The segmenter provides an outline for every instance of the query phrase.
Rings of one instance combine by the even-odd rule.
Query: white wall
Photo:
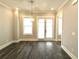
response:
[[[77,7],[78,8],[77,4],[73,5],[72,6],[72,1],[71,0],[64,6],[63,11],[63,29],[62,42],[62,46],[63,46],[71,53],[75,56],[78,57],[78,53],[77,55],[78,51],[77,48],[78,50],[78,37],[77,39],[78,35],[78,29],[77,31],[78,25],[77,27],[78,23],[78,14],[76,13],[78,13],[77,9],[78,11]]]
[[[11,10],[0,5],[0,46],[5,44],[11,41],[12,41],[13,37],[13,33],[12,24],[13,17],[12,19],[12,11]]]

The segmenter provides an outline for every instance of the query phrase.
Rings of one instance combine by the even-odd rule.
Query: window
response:
[[[31,17],[24,17],[23,24],[23,34],[32,35],[32,32],[33,22],[31,21],[35,20]]]

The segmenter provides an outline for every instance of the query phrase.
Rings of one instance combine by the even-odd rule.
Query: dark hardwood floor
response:
[[[20,42],[18,43],[14,43],[0,51],[0,59],[71,59],[63,50],[58,42]]]

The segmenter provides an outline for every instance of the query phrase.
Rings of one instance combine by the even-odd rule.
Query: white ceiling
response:
[[[54,8],[54,10],[56,10],[67,0],[32,0],[34,1],[33,6],[32,6],[34,10],[44,10],[42,11],[47,10],[51,10],[49,9]],[[0,2],[1,2],[11,7],[12,8],[17,8],[25,10],[30,10],[31,8],[31,4],[28,2],[31,0],[0,0]]]

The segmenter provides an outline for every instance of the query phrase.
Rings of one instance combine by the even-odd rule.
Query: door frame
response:
[[[54,29],[56,27],[52,27],[53,31],[52,29],[53,33],[52,38],[46,38],[46,21],[45,21],[44,25],[45,24],[44,34],[45,32],[43,40],[42,38],[38,38],[39,37],[37,35],[37,38],[38,39],[44,41],[55,41],[53,40],[54,38],[54,32],[55,34]],[[36,20],[37,24],[37,28],[38,29],[38,24],[39,17],[40,17],[46,20],[47,18],[51,17],[49,18],[52,18],[53,22],[52,20],[53,23],[52,26],[54,26],[54,18],[51,16],[47,17],[49,16],[37,16],[37,22]],[[37,30],[37,34],[38,35],[38,31],[39,30]]]

